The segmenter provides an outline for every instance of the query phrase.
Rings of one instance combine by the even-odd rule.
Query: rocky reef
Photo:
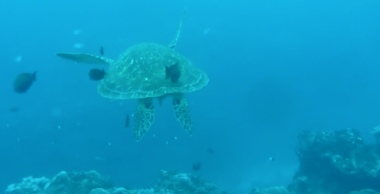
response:
[[[376,127],[372,133],[376,139],[376,144],[365,144],[360,136],[359,131],[352,129],[336,130],[325,132],[321,132],[303,131],[298,134],[298,143],[296,150],[300,165],[294,176],[292,183],[286,187],[282,186],[260,189],[253,189],[250,194],[380,194],[380,127]],[[190,173],[182,173],[175,171],[170,171],[162,170],[156,185],[153,188],[133,190],[125,188],[115,188],[110,178],[101,175],[95,171],[83,172],[74,172],[68,173],[63,171],[59,173],[51,179],[44,177],[37,178],[29,177],[22,179],[21,183],[9,185],[4,194],[178,194],[227,194],[220,190],[216,185],[206,182],[199,177]]]
[[[192,174],[188,173],[180,173],[174,170],[170,171],[166,171],[162,170],[161,173],[160,177],[157,183],[156,188],[159,190],[163,190],[161,189],[168,190],[178,192],[186,194],[205,194],[214,193],[214,192],[218,193],[218,187],[214,184],[201,180],[201,178]]]
[[[380,194],[380,125],[371,132],[376,139],[376,144],[365,144],[360,136],[358,131],[350,128],[341,130],[336,130],[325,132],[301,131],[298,135],[298,144],[296,148],[296,154],[299,159],[299,167],[294,176],[291,184],[286,187],[276,187],[252,190],[250,194]]]
[[[45,177],[37,178],[29,177],[22,179],[21,183],[9,185],[4,194],[174,194],[178,193],[185,194],[204,194],[221,193],[215,185],[201,180],[198,176],[188,173],[180,173],[176,171],[168,171],[162,170],[160,177],[155,187],[146,189],[133,190],[120,187],[121,188],[115,188],[112,183],[110,178],[101,175],[95,171],[81,172],[74,172],[68,173],[64,171],[59,173],[51,179]]]
[[[37,178],[29,177],[22,179],[21,183],[9,185],[7,189],[5,190],[5,194],[69,194],[88,194],[94,191],[98,188],[103,188],[101,189],[107,190],[114,189],[110,178],[102,176],[98,172],[94,171],[82,172],[76,172],[68,173],[63,171],[54,176],[51,180],[45,177]],[[92,193],[95,194],[100,194],[98,193]]]
[[[368,193],[368,188],[374,191],[380,191],[380,147],[377,145],[365,144],[360,136],[359,131],[352,129],[346,129],[342,130],[337,130],[326,132],[319,132],[303,131],[298,134],[298,145],[296,151],[300,164],[298,171],[295,173],[293,183],[289,185],[288,189],[293,193],[312,194],[316,193],[321,194],[325,193],[334,194],[347,194],[353,191]]]

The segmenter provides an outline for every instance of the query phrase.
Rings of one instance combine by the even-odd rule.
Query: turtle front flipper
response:
[[[80,63],[96,64],[103,65],[108,65],[112,63],[113,61],[112,59],[104,58],[106,57],[99,56],[83,53],[56,53],[56,55],[64,59]]]
[[[188,105],[187,101],[183,95],[173,96],[173,105],[176,119],[178,120],[181,125],[186,131],[191,137],[193,132],[193,127],[192,120],[189,109],[189,105]]]
[[[154,107],[152,99],[139,99],[138,102],[138,107],[137,112],[135,118],[135,131],[134,129],[135,134],[135,138],[138,143],[147,133],[154,121]]]

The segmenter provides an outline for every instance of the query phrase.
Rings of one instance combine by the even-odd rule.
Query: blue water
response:
[[[348,0],[309,0],[278,0],[234,1],[230,0],[162,1],[147,0],[133,1],[118,0],[108,1],[94,0],[68,1],[34,0],[3,0],[0,4],[0,41],[1,45],[0,98],[0,189],[17,182],[26,176],[52,176],[63,170],[72,171],[96,170],[102,174],[111,176],[116,185],[136,188],[153,186],[161,169],[177,169],[183,172],[192,172],[191,165],[202,162],[202,169],[195,173],[206,179],[215,182],[222,188],[233,191],[247,191],[256,186],[263,187],[288,184],[298,166],[298,161],[294,152],[297,132],[304,129],[315,130],[330,130],[350,127],[362,130],[362,136],[369,142],[374,141],[368,132],[380,123],[380,2],[375,0],[360,1]],[[209,74],[210,84],[203,89],[186,95],[191,107],[195,128],[193,137],[189,137],[176,120],[169,100],[164,101],[163,106],[156,106],[156,119],[152,128],[139,144],[134,141],[133,126],[127,130],[124,126],[125,115],[135,113],[136,100],[114,101],[100,97],[96,91],[97,83],[88,79],[88,71],[97,65],[78,64],[58,58],[54,54],[58,52],[83,52],[97,54],[102,45],[108,58],[115,58],[127,47],[140,42],[155,42],[167,45],[174,37],[181,14],[186,6],[187,14],[181,37],[175,49]],[[12,83],[18,73],[38,71],[37,80],[26,94],[17,94],[12,91]],[[20,107],[20,112],[14,113],[8,111],[13,106]],[[84,44],[82,49],[73,48],[76,43]],[[269,162],[268,157],[276,157],[276,162]],[[208,147],[215,151],[213,155],[207,152]],[[16,56],[23,56],[20,62],[15,61]],[[74,30],[81,30],[81,34],[73,35]]]

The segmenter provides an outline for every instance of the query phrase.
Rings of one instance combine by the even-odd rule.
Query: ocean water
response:
[[[84,0],[51,1],[45,0],[3,0],[0,4],[0,62],[1,66],[0,77],[0,189],[17,182],[27,176],[53,176],[61,171],[82,171],[95,170],[112,178],[115,185],[127,185],[133,188],[153,187],[161,169],[176,169],[182,172],[191,172],[215,183],[221,188],[234,192],[248,192],[254,187],[266,187],[290,184],[299,164],[294,149],[297,143],[297,133],[302,130],[322,131],[352,127],[359,130],[364,140],[373,144],[374,140],[369,132],[380,123],[380,1],[326,0],[254,0],[193,0],[168,1]],[[187,7],[187,14],[176,50],[208,74],[210,81],[203,89],[185,95],[189,102],[194,123],[194,134],[190,138],[175,119],[170,100],[166,98],[160,107],[156,101],[156,120],[148,133],[139,144],[134,139],[132,117],[130,128],[124,126],[126,114],[135,114],[137,105],[137,100],[112,100],[101,97],[96,91],[97,83],[88,78],[88,71],[96,65],[74,63],[54,56],[56,52],[79,52],[99,54],[99,48],[103,46],[105,56],[115,58],[125,49],[134,44],[142,42],[155,42],[166,45],[174,38],[182,12]],[[38,71],[37,80],[26,94],[13,93],[12,84],[17,74]],[[193,172],[192,165],[200,161],[203,165],[199,171]],[[19,107],[19,112],[9,111],[13,107]],[[212,149],[214,154],[207,153],[207,149]]]

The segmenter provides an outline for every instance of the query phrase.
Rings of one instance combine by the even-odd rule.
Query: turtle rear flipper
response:
[[[99,56],[83,53],[56,53],[56,55],[64,59],[65,59],[80,63],[96,64],[103,65],[108,65],[112,63],[114,61],[111,59],[109,59],[105,57]]]
[[[192,120],[189,109],[189,106],[186,99],[185,99],[183,95],[179,95],[181,96],[175,96],[173,99],[173,106],[175,114],[176,119],[178,120],[180,124],[186,131],[191,137],[193,132]]]
[[[139,99],[138,102],[138,107],[135,119],[135,138],[138,143],[147,133],[154,121],[154,107],[153,103],[151,99]]]

